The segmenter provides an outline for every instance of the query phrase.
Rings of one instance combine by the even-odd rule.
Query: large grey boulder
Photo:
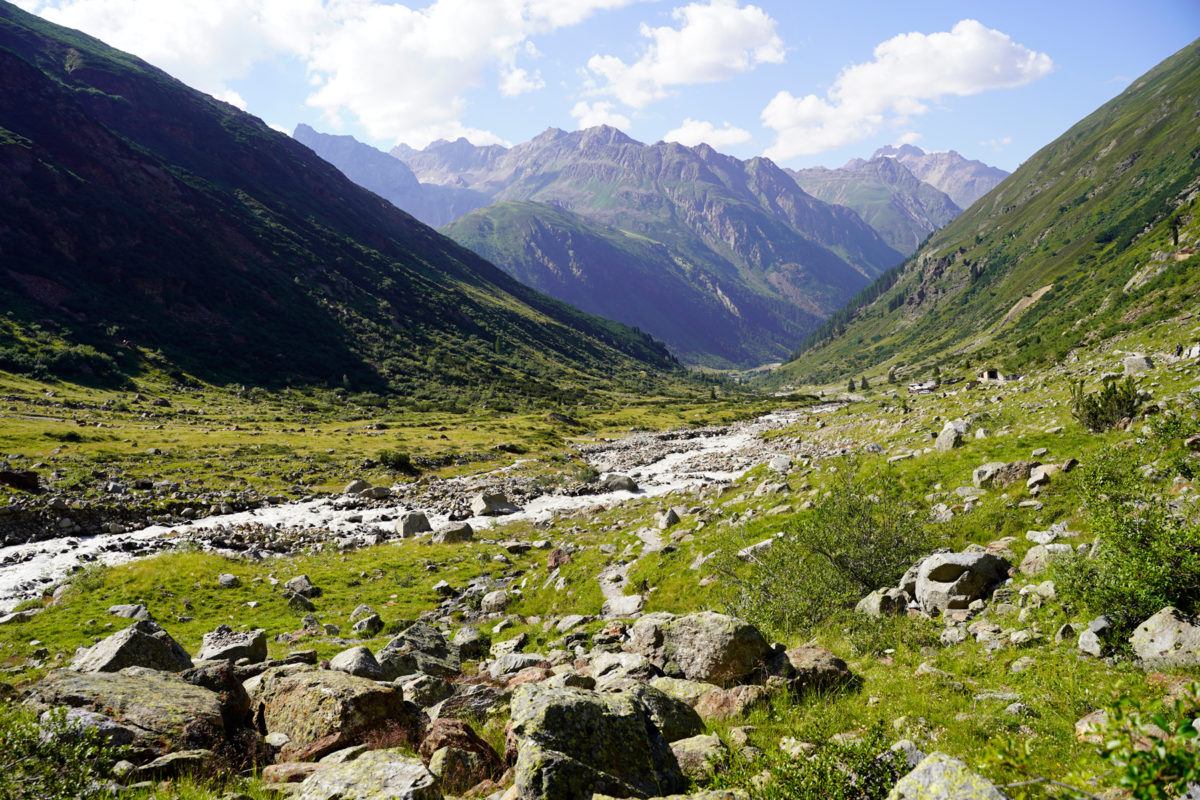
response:
[[[515,778],[517,796],[523,800],[574,800],[600,792],[618,797],[656,797],[683,792],[688,786],[673,752],[640,703],[627,693],[606,694],[580,689],[522,685],[513,694],[509,751],[516,755]]]
[[[352,675],[373,680],[381,680],[385,679],[384,671],[369,648],[365,646],[355,646],[340,652],[331,659],[329,664],[330,668]]]
[[[1144,667],[1157,669],[1200,666],[1200,617],[1186,614],[1174,607],[1167,606],[1140,624],[1133,632],[1130,643],[1136,656]]]
[[[966,609],[974,600],[984,598],[989,590],[1007,577],[1009,564],[1004,558],[988,553],[968,553],[936,553],[922,562],[916,576],[914,597],[921,608],[928,613],[939,613],[949,609]]]
[[[403,514],[397,519],[394,526],[397,534],[404,538],[408,538],[433,530],[425,513],[421,511],[411,511]]]
[[[143,620],[110,636],[77,655],[72,663],[72,669],[82,672],[116,672],[127,667],[141,667],[169,672],[179,672],[193,666],[190,656],[167,632],[154,622]]]
[[[471,510],[472,516],[496,516],[512,514],[520,510],[517,506],[509,501],[506,495],[502,493],[481,492],[473,497],[471,501]]]
[[[964,437],[968,427],[964,420],[957,420],[947,421],[935,441],[935,449],[941,453],[948,452],[962,445]]]
[[[1041,545],[1036,545],[1027,551],[1020,565],[1020,570],[1024,575],[1033,576],[1039,574],[1044,571],[1051,561],[1069,557],[1076,551],[1069,544],[1059,543],[1052,543]]]
[[[1150,370],[1154,367],[1154,362],[1150,356],[1142,355],[1126,356],[1122,363],[1124,375],[1138,374]]]
[[[710,611],[704,611],[677,617],[669,614],[650,614],[635,623],[625,649],[645,656],[666,675],[717,684],[735,683],[748,678],[772,650],[757,628],[741,619]]]
[[[704,732],[704,724],[699,715],[690,704],[648,684],[630,679],[626,679],[618,691],[629,693],[642,706],[668,743],[696,736]]]
[[[536,654],[516,653],[507,653],[496,658],[489,667],[489,673],[493,680],[501,681],[513,676],[528,667],[546,664],[544,657]]]
[[[978,488],[985,489],[992,486],[996,478],[1007,466],[1006,462],[988,462],[976,468],[972,474],[972,483]]]
[[[215,630],[204,635],[201,647],[196,656],[196,660],[223,660],[236,661],[245,658],[251,663],[258,663],[266,660],[268,654],[266,632],[262,629],[247,631],[233,631],[228,625],[220,625]]]
[[[633,479],[625,475],[614,473],[603,475],[599,482],[601,487],[609,492],[622,491],[634,492],[638,491],[638,485]]]
[[[383,734],[398,737],[414,747],[420,740],[428,719],[405,700],[400,688],[338,671],[311,667],[284,666],[270,668],[249,688],[251,701],[258,710],[269,733],[285,733],[289,739],[280,752],[281,761],[315,760],[349,746],[362,743],[372,735]]]
[[[474,532],[472,527],[467,522],[461,522],[457,523],[451,523],[438,529],[433,534],[431,539],[433,543],[441,544],[460,543],[472,540]]]
[[[1006,796],[989,781],[973,772],[962,762],[940,752],[934,752],[925,757],[915,769],[900,779],[888,796],[888,800],[1007,800]]]
[[[439,630],[424,622],[417,622],[388,642],[377,654],[377,659],[388,680],[404,675],[420,672],[444,678],[457,675],[462,667],[458,648],[449,644]]]
[[[858,602],[855,607],[856,612],[872,617],[878,618],[889,615],[902,615],[907,611],[908,597],[901,589],[891,588],[873,591]]]
[[[406,755],[398,748],[367,751],[351,761],[326,766],[306,778],[290,796],[294,800],[442,800],[443,796],[436,778],[419,759]]]

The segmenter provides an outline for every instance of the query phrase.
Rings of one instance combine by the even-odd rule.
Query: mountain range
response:
[[[584,386],[644,388],[678,367],[662,345],[636,330],[586,314],[536,292],[353,182],[305,146],[238,109],[189,88],[165,73],[101,42],[0,2],[0,368],[117,376],[161,364],[175,375],[276,386],[307,382],[406,393],[415,400],[476,400],[495,392],[551,400]]]

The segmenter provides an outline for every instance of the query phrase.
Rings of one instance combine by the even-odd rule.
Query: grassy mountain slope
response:
[[[930,233],[939,229],[960,213],[961,209],[945,193],[918,179],[898,160],[891,158],[877,158],[869,161],[856,161],[840,169],[812,168],[801,170],[786,170],[806,192],[825,202],[850,207],[873,227],[890,246],[906,255],[912,253]]]
[[[1200,230],[1192,208],[1200,182],[1200,132],[1195,123],[1194,98],[1200,94],[1200,44],[1193,43],[1160,64],[1108,103],[1030,158],[1020,169],[935,236],[900,268],[883,277],[814,335],[775,380],[828,379],[888,365],[913,369],[942,360],[997,363],[1019,370],[1031,362],[1064,359],[1078,345],[1194,307],[1199,278],[1193,246]]]
[[[450,237],[498,265],[529,286],[563,300],[583,310],[643,328],[686,361],[717,366],[766,362],[780,358],[783,343],[797,340],[822,320],[778,299],[773,301],[720,274],[675,256],[669,248],[650,239],[594,223],[571,212],[549,205],[520,201],[495,203],[461,218],[443,229]]]
[[[459,398],[488,391],[555,397],[575,386],[605,386],[675,367],[662,345],[621,325],[589,317],[534,291],[350,181],[304,146],[248,115],[187,87],[134,57],[0,2],[0,293],[0,368],[35,371],[67,366],[78,372],[125,374],[143,367],[147,351],[171,369],[209,380],[273,386],[309,382],[341,382],[358,388],[402,390],[414,396]]]

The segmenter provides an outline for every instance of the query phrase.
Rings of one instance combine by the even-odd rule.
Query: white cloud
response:
[[[704,143],[716,148],[744,143],[750,140],[751,136],[750,132],[743,129],[734,127],[726,122],[719,130],[710,122],[686,118],[680,127],[666,133],[663,137],[664,141],[672,141],[691,147]]]
[[[818,153],[856,142],[875,134],[887,121],[902,125],[947,95],[966,96],[989,90],[1021,86],[1048,75],[1055,67],[1050,57],[1013,42],[1009,36],[969,19],[958,22],[951,31],[930,34],[912,33],[899,35],[875,47],[874,60],[843,69],[824,99],[812,94],[798,98],[785,91],[779,92],[762,111],[762,122],[778,134],[775,144],[766,152],[769,157],[782,161],[798,156]]]
[[[577,120],[579,129],[584,129],[600,125],[607,125],[624,130],[630,126],[630,119],[626,116],[613,111],[614,104],[609,102],[598,102],[591,104],[581,101],[575,104],[570,113]]]
[[[740,7],[737,0],[710,0],[707,4],[695,3],[675,9],[672,14],[679,26],[651,28],[643,23],[639,33],[650,41],[640,59],[630,65],[612,55],[595,55],[588,62],[588,69],[606,82],[595,93],[612,95],[628,106],[640,108],[669,96],[672,86],[706,83],[724,80],[751,69],[761,63],[781,63],[784,58],[783,43],[775,32],[776,22],[760,8],[752,5]]]
[[[916,145],[923,137],[921,134],[914,131],[908,131],[897,137],[896,142],[897,145],[903,145],[907,144],[912,145]]]
[[[230,82],[248,76],[256,63],[281,56],[299,58],[307,68],[313,90],[307,101],[337,125],[343,117],[359,120],[371,138],[423,146],[433,139],[466,135],[478,144],[500,142],[496,135],[464,126],[468,90],[493,83],[508,97],[535,90],[545,85],[537,71],[518,65],[518,60],[538,57],[529,37],[583,22],[594,13],[631,4],[639,0],[426,0],[423,8],[412,8],[385,0],[22,0],[22,5],[52,21],[84,31],[159,66],[198,89],[229,100]]]
[[[1002,152],[1012,141],[1012,137],[1000,137],[978,142],[980,146],[992,149],[995,152]]]

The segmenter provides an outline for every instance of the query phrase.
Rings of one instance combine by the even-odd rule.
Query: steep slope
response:
[[[1193,308],[1200,275],[1195,247],[1200,224],[1193,209],[1200,186],[1200,132],[1195,123],[1195,97],[1200,96],[1200,44],[1194,43],[1169,58],[1024,163],[1020,169],[936,235],[901,268],[887,274],[826,323],[776,379],[826,379],[888,365],[912,369],[941,360],[962,365],[987,361],[1018,369],[1034,361],[1053,361],[1068,357],[1075,346]]]
[[[915,177],[897,158],[878,157],[868,161],[856,160],[839,169],[814,168],[799,170],[786,170],[806,192],[825,202],[850,207],[873,227],[890,246],[905,255],[911,254],[930,233],[941,228],[962,211],[945,193]]]
[[[921,148],[908,144],[897,147],[889,146],[878,149],[872,156],[872,160],[883,157],[895,158],[919,179],[947,194],[960,208],[965,209],[1001,182],[1010,173],[977,160],[969,160],[955,151],[927,153]]]
[[[304,124],[299,124],[293,134],[293,138],[312,149],[317,155],[334,165],[347,177],[359,185],[372,191],[426,224],[436,228],[490,202],[486,195],[469,189],[435,184],[422,184],[404,162],[358,141],[351,136],[323,134]]]
[[[640,386],[648,373],[674,366],[661,345],[621,325],[589,317],[534,291],[353,183],[305,147],[244,114],[99,41],[0,3],[0,303],[1,368],[28,368],[49,362],[41,334],[53,333],[55,346],[80,346],[85,369],[133,369],[146,352],[171,372],[187,371],[204,379],[269,385],[327,380],[359,388],[404,390],[414,397],[467,399],[496,389],[529,397],[560,397],[572,387],[618,385],[625,375]]]
[[[598,224],[558,207],[524,201],[503,201],[466,215],[442,230],[452,238],[496,264],[527,285],[565,301],[585,311],[635,325],[665,343],[682,360],[716,366],[763,363],[780,358],[781,343],[798,340],[823,319],[780,300],[770,300],[726,276],[674,256],[669,248],[648,238]]]

